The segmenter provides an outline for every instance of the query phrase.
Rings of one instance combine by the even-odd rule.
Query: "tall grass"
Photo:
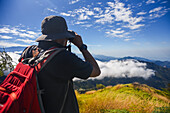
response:
[[[106,110],[113,109],[125,110],[129,112],[142,113],[149,113],[153,112],[155,108],[162,107],[169,107],[170,101],[164,96],[154,93],[154,88],[150,88],[153,92],[148,92],[138,88],[136,88],[131,84],[127,84],[125,85],[118,85],[114,87],[110,88],[106,88],[102,90],[97,91],[92,93],[86,94],[79,94],[77,91],[76,94],[80,110],[80,113],[102,113]]]

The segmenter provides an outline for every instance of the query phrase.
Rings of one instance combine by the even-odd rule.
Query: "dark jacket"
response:
[[[63,50],[54,56],[51,60],[43,69],[38,75],[38,78],[40,89],[45,91],[44,92],[42,95],[43,104],[45,109],[45,112],[48,113],[59,113],[60,110],[64,100],[67,89],[68,87],[68,93],[66,97],[66,100],[64,104],[63,113],[79,113],[78,105],[76,97],[74,92],[72,79],[75,77],[77,77],[83,79],[87,79],[90,75],[92,71],[92,66],[90,63],[86,62],[79,58],[74,54],[66,50]],[[51,45],[48,41],[48,47],[44,42],[39,44],[39,48],[43,49],[44,51],[51,47],[56,46],[55,43],[51,43]],[[68,86],[68,80],[71,81]]]

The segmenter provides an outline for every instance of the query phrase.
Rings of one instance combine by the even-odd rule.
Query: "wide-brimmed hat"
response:
[[[67,38],[65,39],[73,38],[75,37],[75,33],[73,31],[69,31],[65,20],[63,17],[59,16],[47,16],[49,17],[45,17],[41,24],[41,29],[42,35],[36,39],[37,42],[42,41],[54,41],[52,40]]]

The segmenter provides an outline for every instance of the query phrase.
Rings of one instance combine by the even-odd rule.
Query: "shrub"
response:
[[[12,58],[5,52],[5,48],[4,51],[0,51],[0,76],[3,76],[4,75],[4,71],[11,71],[15,68],[14,67],[11,62],[12,62]]]
[[[96,89],[102,89],[106,87],[102,84],[96,84]]]

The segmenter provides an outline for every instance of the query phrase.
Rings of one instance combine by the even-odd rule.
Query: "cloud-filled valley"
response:
[[[104,79],[102,78],[107,77],[124,78],[141,77],[145,79],[149,79],[148,78],[155,75],[155,71],[151,69],[149,69],[148,70],[147,65],[146,63],[142,63],[136,60],[130,59],[126,60],[112,60],[108,62],[105,62],[97,61],[101,70],[101,75],[95,79]]]
[[[141,77],[145,79],[149,79],[148,78],[155,75],[155,71],[151,69],[149,69],[147,68],[147,64],[145,63],[143,63],[133,59],[130,59],[126,60],[111,60],[107,62],[104,62],[97,60],[97,62],[101,70],[101,75],[99,77],[93,78],[89,78],[92,79],[104,79],[102,78],[107,77],[124,78]],[[20,56],[18,53],[19,52],[7,52],[12,58],[14,62],[13,61],[13,65],[16,65],[18,62],[18,60]]]

